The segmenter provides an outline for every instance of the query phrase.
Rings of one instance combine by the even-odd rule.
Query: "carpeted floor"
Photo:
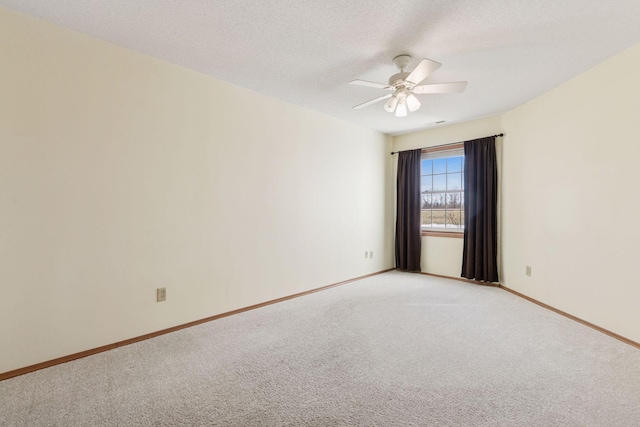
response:
[[[1,382],[0,387],[0,425],[5,426],[526,426],[640,426],[640,350],[616,340],[499,289],[413,274],[390,272],[339,287],[254,310]]]

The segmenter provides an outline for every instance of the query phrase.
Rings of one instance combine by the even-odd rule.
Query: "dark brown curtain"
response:
[[[464,239],[462,273],[462,277],[487,282],[498,282],[497,259],[497,169],[496,160],[495,137],[488,137],[464,142],[465,159],[464,174]]]
[[[421,230],[421,187],[420,183],[421,149],[399,152],[397,178],[397,207],[395,252],[396,256],[396,267],[403,270],[414,272],[420,272]]]

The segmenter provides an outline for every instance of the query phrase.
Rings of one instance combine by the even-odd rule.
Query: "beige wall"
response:
[[[393,144],[394,151],[399,151],[440,145],[474,139],[501,133],[502,129],[500,116],[495,116],[462,123],[439,127],[394,137]],[[422,237],[421,266],[422,271],[427,273],[459,278],[461,274],[463,243],[463,239],[448,237],[430,237]],[[498,157],[500,157],[501,140],[497,138]],[[397,156],[394,156],[394,177],[397,164]],[[497,164],[500,165],[500,158]]]
[[[0,8],[0,227],[0,373],[191,321],[392,267],[391,248],[393,204],[387,203],[391,162],[389,137],[266,97],[65,29]],[[167,286],[168,302],[155,303],[155,288]],[[364,250],[373,250],[374,259],[364,259]]]
[[[503,284],[548,304],[640,343],[640,286],[638,276],[640,249],[640,201],[638,197],[640,146],[640,82],[637,77],[640,66],[640,43],[538,98],[504,115],[503,126],[506,135],[503,148],[503,208],[502,212]],[[532,266],[532,277],[525,276],[526,265]]]

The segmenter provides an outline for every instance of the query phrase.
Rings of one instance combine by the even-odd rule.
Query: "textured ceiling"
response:
[[[345,1],[341,0],[134,0],[0,0],[2,5],[223,80],[319,112],[389,134],[398,134],[434,126],[435,121],[458,122],[500,113],[522,104],[640,41],[640,0],[485,0],[436,0],[432,1],[398,0]],[[409,70],[424,56],[444,64],[425,82],[469,81],[463,94],[419,95],[423,107],[403,119],[385,112],[382,102],[357,111],[350,107],[386,93],[378,89],[346,84],[353,78],[384,82],[397,71],[391,60],[400,53],[409,53],[415,58]]]

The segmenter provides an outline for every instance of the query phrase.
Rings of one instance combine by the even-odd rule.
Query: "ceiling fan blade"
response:
[[[425,58],[421,61],[405,80],[411,83],[416,84],[420,83],[436,70],[442,66],[442,64]]]
[[[356,79],[349,82],[349,84],[371,87],[383,89],[394,89],[387,84],[385,84]]]
[[[355,109],[359,109],[363,108],[380,101],[386,99],[390,98],[393,94],[387,94],[368,101],[358,105],[357,105],[351,108]]]
[[[449,93],[456,93],[463,92],[468,84],[465,80],[460,82],[439,83],[433,84],[428,84],[416,86],[411,91],[416,94],[426,94]]]

